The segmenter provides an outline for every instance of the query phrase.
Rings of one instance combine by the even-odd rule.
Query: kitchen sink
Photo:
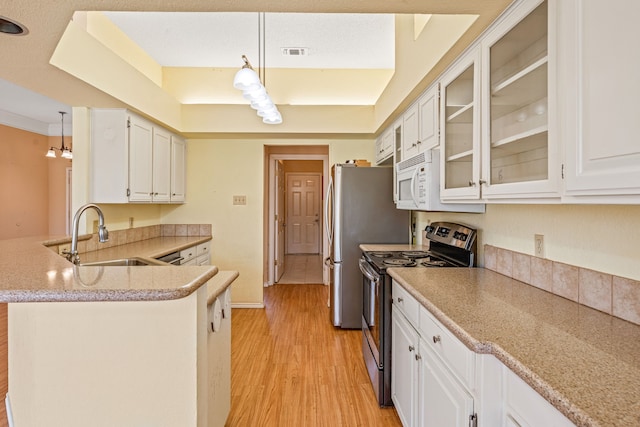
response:
[[[167,264],[156,260],[133,257],[134,258],[125,258],[121,259],[100,261],[84,263],[80,263],[81,266],[152,266],[167,265]]]

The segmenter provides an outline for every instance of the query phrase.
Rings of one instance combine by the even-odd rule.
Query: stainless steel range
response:
[[[362,327],[363,332],[362,345],[364,359],[380,406],[391,406],[391,324],[392,280],[385,270],[390,267],[423,268],[456,267],[471,267],[475,266],[476,230],[460,224],[445,222],[434,222],[425,228],[428,250],[382,251],[364,251],[359,263],[360,269],[363,275],[363,304]]]

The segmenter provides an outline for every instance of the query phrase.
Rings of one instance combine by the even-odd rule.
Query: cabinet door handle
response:
[[[421,359],[421,355],[419,354],[415,354],[415,360],[417,361]]]
[[[479,180],[480,185],[488,184],[487,183],[487,181],[480,179],[482,180]]]
[[[412,143],[412,147],[417,147],[417,144],[416,143]]]
[[[415,347],[411,345],[409,345],[408,348],[410,352],[414,351],[415,349]]]
[[[402,297],[398,297],[397,300],[398,303],[402,303],[403,302],[403,298]]]
[[[436,344],[441,341],[441,337],[438,335],[434,336],[433,337],[433,343]]]
[[[417,143],[418,145],[422,143],[422,141],[418,140]]]
[[[473,181],[469,181],[468,185],[471,187],[473,187],[477,184]]]

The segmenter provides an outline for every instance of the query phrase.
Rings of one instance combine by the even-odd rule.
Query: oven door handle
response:
[[[369,280],[373,282],[378,283],[380,279],[380,276],[375,273],[371,268],[368,262],[364,258],[360,258],[359,263],[359,267],[363,275]]]
[[[370,297],[368,323],[367,321],[369,327],[375,326],[376,319],[375,318],[376,313],[375,306],[373,303],[378,295],[378,291],[380,282],[380,276],[372,270],[371,266],[364,258],[360,258],[359,262],[359,266],[361,271],[366,278],[370,281]]]

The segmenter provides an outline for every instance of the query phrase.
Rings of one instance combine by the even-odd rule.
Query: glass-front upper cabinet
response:
[[[489,104],[484,108],[483,127],[483,195],[501,197],[552,197],[558,195],[557,141],[552,129],[555,110],[555,93],[550,94],[550,76],[554,75],[552,71],[553,59],[549,51],[549,3],[555,4],[553,0],[526,0],[487,35],[483,43],[483,101]]]
[[[477,48],[461,58],[443,77],[441,81],[441,112],[440,136],[441,152],[444,153],[441,170],[441,199],[478,199],[480,195],[480,113],[479,56],[480,52]]]

